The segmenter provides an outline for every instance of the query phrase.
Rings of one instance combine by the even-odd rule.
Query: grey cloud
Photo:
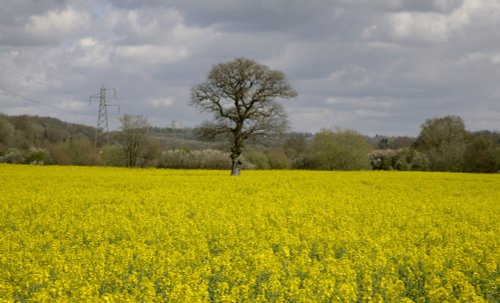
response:
[[[41,0],[37,1],[29,0],[18,0],[14,1],[8,0],[0,0],[0,7],[3,7],[0,11],[1,23],[7,25],[18,25],[23,22],[30,17],[34,15],[41,15],[53,9],[60,8],[65,6],[66,1],[62,0]]]
[[[75,34],[82,34],[88,29],[89,17],[88,13],[77,8],[69,5],[64,1],[53,0],[31,1],[19,0],[21,1],[1,1],[6,3],[1,3],[2,9],[0,16],[0,41],[3,45],[18,46],[33,46],[51,44],[60,42],[67,38],[73,38]]]
[[[180,11],[188,24],[203,27],[214,26],[225,32],[266,32],[271,31],[301,35],[302,37],[320,35],[337,30],[346,24],[345,9],[335,1],[321,0],[304,2],[297,0],[281,1],[277,0],[267,1],[262,0],[256,1],[229,1],[225,0],[211,1],[136,1],[128,1],[112,0],[111,2],[117,7],[128,9],[144,8],[146,6],[156,9],[160,8]]]
[[[1,4],[11,3],[9,17],[2,9],[0,25],[0,62],[59,88],[73,91],[84,97],[96,93],[103,83],[116,88],[124,112],[148,116],[154,125],[167,125],[173,120],[182,120],[184,126],[195,126],[206,118],[188,106],[190,87],[204,80],[213,65],[243,56],[252,58],[273,68],[282,70],[299,93],[298,98],[284,103],[295,131],[316,131],[323,127],[341,127],[355,129],[367,134],[416,134],[424,119],[447,114],[461,115],[471,128],[500,129],[500,123],[492,117],[500,112],[498,83],[500,79],[500,46],[496,33],[500,32],[500,4],[494,0],[484,0],[480,6],[471,0],[434,0],[412,1],[401,0],[235,1],[224,0],[208,1],[128,1],[124,0],[10,1]],[[1,109],[7,113],[20,112],[56,115],[63,119],[95,125],[95,107],[77,108],[88,100],[34,82],[0,67],[0,88],[21,92],[25,95],[55,106],[76,109],[81,114],[33,104],[0,93]],[[56,18],[60,13],[72,10],[87,18],[79,30],[50,28],[51,22],[46,22],[50,35],[27,29],[34,16]],[[118,112],[110,115],[116,128]],[[432,28],[432,20],[437,22],[438,28]]]

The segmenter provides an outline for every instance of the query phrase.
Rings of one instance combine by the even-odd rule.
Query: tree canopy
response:
[[[429,160],[433,170],[448,171],[460,171],[463,166],[465,152],[469,135],[465,128],[463,120],[457,116],[444,116],[446,117],[428,119],[422,124],[420,133],[415,144],[418,150],[425,152]]]
[[[244,145],[244,141],[255,136],[272,135],[283,132],[288,126],[286,114],[281,104],[276,102],[276,98],[294,98],[297,94],[281,71],[273,70],[248,58],[238,58],[232,61],[214,66],[210,72],[206,81],[192,88],[191,95],[191,104],[201,112],[213,114],[213,121],[207,121],[201,126],[202,133],[207,136],[214,136],[222,134],[228,135],[231,141],[231,158],[232,164],[231,175],[239,175],[240,158]]]

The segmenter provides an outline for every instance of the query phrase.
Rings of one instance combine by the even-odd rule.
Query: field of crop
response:
[[[399,172],[318,172],[296,171],[245,171],[240,178],[229,177],[227,171],[204,171],[0,165],[0,302],[445,302],[499,302],[500,175]]]

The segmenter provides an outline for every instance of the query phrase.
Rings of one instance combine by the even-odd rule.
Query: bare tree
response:
[[[126,156],[126,165],[129,167],[136,167],[139,157],[143,154],[146,149],[147,145],[149,141],[149,132],[150,126],[147,121],[146,117],[138,116],[125,115],[120,118],[121,123],[122,137],[122,142],[123,146]]]
[[[271,69],[252,60],[244,58],[238,58],[232,61],[214,66],[210,72],[207,81],[192,88],[191,95],[191,104],[201,112],[214,114],[214,121],[204,122],[201,128],[204,136],[213,136],[224,134],[229,136],[231,143],[231,175],[235,176],[239,175],[241,161],[240,156],[243,150],[245,140],[256,136],[269,135],[283,132],[288,126],[286,114],[281,104],[276,102],[275,98],[291,98],[297,96],[296,92],[287,81],[284,74],[279,71]]]

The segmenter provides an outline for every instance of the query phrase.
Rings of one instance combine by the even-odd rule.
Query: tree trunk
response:
[[[233,147],[231,149],[231,176],[239,176],[240,174],[240,164],[241,166],[240,156],[242,152],[243,148],[243,138],[240,132],[241,130],[241,125],[238,125],[235,132],[233,133],[234,135]]]
[[[239,164],[240,162],[238,158],[234,159],[232,159],[231,172],[231,176],[239,176],[240,174],[240,169]]]

